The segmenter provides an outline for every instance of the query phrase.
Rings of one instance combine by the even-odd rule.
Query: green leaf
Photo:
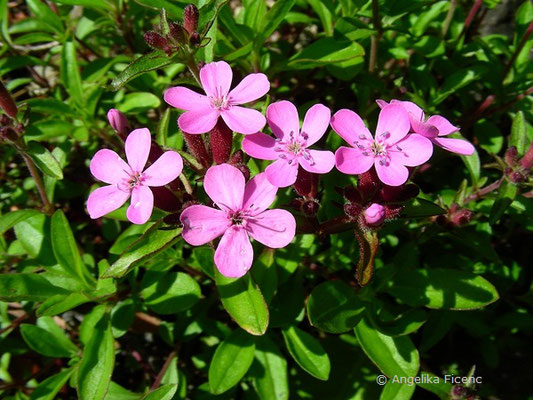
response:
[[[328,380],[330,371],[330,361],[328,355],[318,341],[312,336],[306,332],[294,326],[292,326],[282,331],[288,351],[301,368],[318,379],[323,380]]]
[[[257,335],[263,335],[266,331],[269,320],[269,314],[267,306],[259,288],[252,280],[249,273],[240,278],[229,278],[222,275],[216,269],[215,274],[215,279],[218,291],[223,305],[226,310],[239,326],[250,334]]]
[[[179,239],[182,228],[159,231],[160,221],[151,225],[149,229],[130,247],[126,250],[116,262],[112,264],[110,268],[100,277],[107,278],[113,277],[117,278],[126,275],[135,265],[152,257],[175,243]]]
[[[333,36],[333,24],[332,13],[326,4],[327,2],[330,6],[332,2],[321,0],[306,0],[311,6],[320,19],[326,36]]]
[[[445,382],[443,378],[435,375],[431,373],[425,371],[420,373],[420,377],[422,382],[417,385],[423,388],[428,391],[437,395],[440,399],[445,400],[450,400],[450,394],[453,388],[453,384],[449,382]],[[436,380],[438,377],[438,383]]]
[[[260,48],[263,44],[277,28],[286,17],[288,12],[289,12],[296,2],[295,0],[277,0],[274,4],[270,10],[266,14],[263,19],[258,30],[259,33],[255,40],[255,44],[256,48]]]
[[[425,306],[429,308],[459,310],[467,310],[481,308],[498,300],[499,296],[495,287],[488,281],[482,277],[466,271],[447,269],[419,269],[402,272],[389,281],[386,291],[400,301],[413,307]]]
[[[159,97],[151,93],[145,92],[135,92],[126,94],[122,103],[117,107],[120,111],[124,113],[128,113],[145,112],[151,109],[159,107],[161,103]]]
[[[150,392],[141,399],[144,400],[171,400],[176,392],[179,385],[173,384],[168,384],[160,387]]]
[[[45,174],[57,179],[63,179],[63,175],[61,167],[59,163],[53,155],[43,146],[39,143],[35,141],[31,141],[27,143],[27,147],[26,151],[27,153],[35,163],[38,168]]]
[[[253,375],[254,379],[254,385],[258,393],[261,400],[284,400],[289,398],[289,390],[287,366],[287,362],[274,342],[265,335],[256,339],[256,346],[255,357],[258,363],[254,365],[256,371]]]
[[[255,345],[254,338],[238,328],[230,334],[224,341],[219,344],[210,363],[208,376],[209,380],[210,391],[214,394],[220,394],[225,392],[234,386],[241,380],[248,370],[254,359]]]
[[[339,64],[357,58],[362,58],[365,53],[364,48],[356,42],[346,41],[339,41],[332,38],[325,38],[318,40],[305,48],[300,52],[290,58],[287,65],[279,68],[282,69],[292,69],[296,70],[305,69],[310,69],[327,65]]]
[[[514,146],[518,149],[518,154],[523,155],[526,150],[528,140],[527,135],[527,130],[526,123],[523,111],[518,111],[513,119],[511,130],[511,135],[509,139],[509,146]]]
[[[376,230],[364,230],[357,226],[356,226],[354,232],[358,242],[360,255],[355,274],[357,281],[360,286],[366,286],[370,281],[373,275],[374,261],[376,255],[379,248],[379,238]]]
[[[77,6],[81,6],[89,8],[92,8],[103,11],[110,11],[114,9],[107,1],[103,0],[52,0],[52,2],[61,4]]]
[[[106,395],[105,400],[141,400],[143,396],[142,394],[132,392],[126,389],[112,381],[111,381]]]
[[[20,327],[21,333],[28,346],[35,351],[48,357],[70,357],[78,352],[78,348],[69,340],[63,331],[54,321],[52,317],[42,317],[37,320],[37,325],[25,324],[21,324]]]
[[[342,333],[348,331],[358,324],[364,310],[364,305],[359,299],[352,288],[343,282],[339,281],[329,281],[321,284],[315,287],[309,296],[307,302],[307,314],[311,325],[330,333]]]
[[[369,313],[368,316],[373,324],[380,332],[390,336],[400,336],[409,334],[418,330],[427,320],[427,313],[421,309],[410,309],[405,312],[395,316],[386,320],[381,320],[379,316]]]
[[[44,23],[53,29],[57,33],[62,33],[63,27],[61,20],[56,13],[54,13],[50,7],[46,4],[39,0],[27,0],[26,3],[32,13]]]
[[[426,200],[422,198],[414,198],[407,203],[404,207],[401,213],[401,217],[408,218],[424,218],[436,215],[446,214],[446,210],[445,210],[436,204],[430,201]]]
[[[11,228],[18,223],[38,214],[42,214],[39,210],[34,210],[28,209],[30,210],[18,210],[10,212],[4,215],[0,216],[0,234],[2,234]]]
[[[468,85],[472,82],[480,78],[481,74],[479,69],[471,68],[464,69],[458,70],[447,77],[440,89],[436,97],[432,99],[433,105],[437,105],[444,101],[447,97],[454,93],[456,93],[459,89]]]
[[[23,248],[31,257],[37,260],[44,265],[48,266],[56,264],[50,240],[50,219],[45,215],[40,213],[18,222],[14,227],[15,234]]]
[[[365,316],[355,328],[355,333],[360,344],[366,354],[387,377],[398,376],[413,377],[417,375],[419,368],[419,355],[417,350],[408,336],[401,336],[393,337],[385,335],[373,328]]]
[[[161,117],[158,126],[156,134],[156,140],[158,144],[162,146],[167,146],[168,130],[170,122],[171,109],[167,108]]]
[[[30,397],[30,400],[54,400],[57,394],[67,382],[73,373],[75,368],[68,368],[46,379],[38,384],[35,388]]]
[[[74,41],[70,40],[63,45],[61,60],[61,77],[67,91],[72,98],[82,107],[85,102],[85,94],[82,87],[82,83],[79,69],[77,61],[77,56]]]
[[[37,316],[52,316],[57,315],[70,310],[80,305],[91,301],[92,300],[82,293],[72,293],[67,295],[56,295],[49,298],[43,302],[36,312]]]
[[[497,197],[490,211],[489,218],[489,223],[492,224],[496,223],[504,214],[505,212],[514,200],[518,192],[518,188],[514,183],[504,180],[499,189]]]
[[[257,258],[255,261],[251,271],[253,279],[259,286],[267,304],[269,304],[276,291],[278,281],[276,269],[274,265],[274,250],[266,247]]]
[[[123,87],[128,82],[132,79],[143,73],[159,69],[176,62],[176,61],[166,55],[163,51],[156,50],[140,57],[135,60],[130,64],[118,75],[114,78],[110,85],[112,90],[116,91]]]
[[[410,400],[416,388],[416,384],[408,384],[396,383],[389,380],[384,387],[379,400]]]
[[[461,158],[465,164],[470,174],[473,184],[476,186],[480,178],[481,168],[480,159],[476,148],[474,152],[471,156],[466,156],[462,155]],[[457,134],[449,135],[450,138],[461,138],[463,137]]]
[[[53,251],[57,261],[66,272],[77,278],[89,288],[94,287],[90,283],[93,279],[83,262],[73,235],[68,222],[62,210],[57,210],[53,215],[51,221],[51,234]]]
[[[141,295],[145,300],[145,304],[154,311],[160,314],[173,314],[187,309],[193,306],[201,298],[201,292],[199,284],[189,275],[181,272],[160,273],[158,272],[148,271],[143,279]]]
[[[86,400],[103,400],[107,393],[110,382],[115,360],[114,345],[114,341],[108,317],[104,316],[97,324],[92,326],[93,332],[91,337],[84,350],[83,356],[79,367],[77,379],[77,390],[79,398]]]
[[[18,274],[0,274],[0,300],[9,302],[18,301],[42,301],[52,296],[59,294],[67,294],[69,292],[62,288],[52,285],[48,280],[36,273],[22,273]]]

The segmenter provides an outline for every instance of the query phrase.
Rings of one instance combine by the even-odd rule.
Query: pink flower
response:
[[[124,136],[128,134],[131,130],[129,123],[126,117],[123,113],[116,109],[110,109],[107,114],[107,117],[110,124],[115,131]]]
[[[384,222],[386,215],[386,211],[384,206],[380,204],[376,203],[372,203],[364,212],[365,222],[370,226],[378,226]]]
[[[413,102],[395,100],[391,100],[390,104],[400,104],[408,113],[412,131],[426,137],[436,145],[448,151],[463,155],[472,155],[475,150],[474,146],[469,142],[465,140],[450,138],[443,138],[443,137],[459,131],[459,128],[451,124],[448,120],[441,116],[437,115],[432,116],[425,120],[425,116],[423,110]],[[382,100],[377,100],[378,105],[382,108],[386,107],[389,103]]]
[[[375,138],[371,134],[364,124],[361,118],[353,111],[346,109],[339,110],[331,119],[331,125],[334,131],[353,147],[340,147],[335,154],[337,169],[346,174],[360,174],[366,172],[374,165],[379,179],[384,183],[391,186],[399,186],[407,181],[409,173],[406,166],[417,166],[423,164],[431,157],[433,148],[431,142],[421,135],[409,134],[410,124],[407,113],[401,105],[391,104],[382,109],[379,115]]]
[[[125,151],[128,163],[124,162],[116,152],[108,149],[99,150],[91,160],[90,169],[93,176],[110,185],[101,187],[93,191],[88,198],[87,207],[90,217],[94,219],[98,218],[121,207],[131,195],[132,200],[127,212],[127,219],[136,224],[144,224],[150,218],[153,208],[154,197],[149,187],[164,186],[178,177],[182,170],[183,164],[181,156],[177,152],[169,151],[164,153],[148,168],[144,170],[151,147],[151,136],[148,129],[144,128],[134,130],[129,134],[125,142]]]
[[[247,134],[255,133],[261,130],[266,123],[265,118],[259,111],[238,106],[255,100],[266,94],[271,87],[266,75],[260,73],[250,74],[243,79],[234,89],[230,91],[233,76],[231,68],[225,61],[208,63],[200,70],[200,79],[206,95],[202,95],[184,87],[174,87],[167,90],[164,95],[164,99],[169,105],[187,111],[178,118],[178,125],[185,133],[198,134],[209,132],[215,125],[220,115],[230,129],[238,133]]]
[[[222,275],[229,277],[242,277],[250,268],[253,261],[253,250],[248,236],[271,248],[280,248],[289,244],[294,237],[296,224],[294,217],[287,211],[279,209],[266,210],[276,196],[277,188],[270,184],[267,179],[265,173],[261,173],[245,184],[245,179],[242,173],[236,168],[228,164],[222,164],[210,168],[205,175],[204,186],[206,192],[219,209],[209,207],[202,205],[194,205],[185,209],[180,217],[183,227],[182,235],[185,241],[190,244],[196,246],[205,244],[222,235],[214,256],[215,264]]]
[[[267,167],[265,171],[270,183],[278,187],[286,187],[295,183],[297,177],[299,164],[308,172],[320,174],[329,173],[335,164],[335,158],[333,153],[329,151],[310,150],[307,148],[317,142],[324,134],[328,128],[331,114],[330,109],[320,104],[313,105],[306,113],[301,130],[297,108],[288,101],[281,101],[271,104],[267,109],[267,121],[276,139],[263,133],[258,133],[245,137],[242,143],[243,150],[250,156],[260,159],[276,161]]]

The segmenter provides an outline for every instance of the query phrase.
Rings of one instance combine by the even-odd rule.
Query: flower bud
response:
[[[183,136],[188,148],[189,153],[194,156],[197,161],[205,168],[208,168],[212,163],[212,157],[208,153],[206,149],[205,145],[203,141],[202,135],[194,134],[190,134],[183,131]]]
[[[201,43],[201,39],[200,35],[196,32],[193,32],[190,37],[189,42],[191,46],[199,46]]]
[[[110,109],[107,114],[108,121],[113,129],[124,139],[130,133],[131,129],[130,125],[126,117],[123,113],[116,109]]]
[[[457,385],[453,387],[452,390],[451,394],[453,399],[460,399],[464,398],[465,395],[467,395],[467,391],[463,386]]]
[[[507,165],[511,166],[515,166],[517,163],[518,152],[516,147],[514,146],[510,146],[506,151],[504,157],[504,159]]]
[[[526,153],[520,161],[520,163],[524,169],[528,170],[532,168],[533,166],[533,143],[532,143]]]
[[[183,22],[185,30],[191,35],[196,32],[198,25],[199,11],[197,7],[193,4],[189,4],[184,8],[183,15]]]
[[[309,172],[305,170],[299,165],[298,170],[297,178],[293,186],[296,191],[300,196],[312,199],[316,197],[318,190],[318,175]]]
[[[364,211],[364,215],[366,224],[370,226],[376,226],[381,225],[384,221],[386,216],[386,212],[385,208],[382,204],[373,203]]]
[[[345,214],[353,219],[357,218],[360,214],[362,209],[360,205],[353,203],[349,203],[344,205],[344,210]]]
[[[232,130],[228,127],[222,118],[219,118],[215,126],[210,133],[210,141],[213,159],[216,164],[222,164],[227,162],[230,156],[232,148],[233,134]]]
[[[303,212],[307,215],[312,216],[316,215],[319,209],[319,203],[315,200],[306,200],[308,201],[304,201],[301,208]]]
[[[15,118],[17,114],[17,108],[15,103],[13,99],[6,88],[4,86],[0,80],[0,106],[6,113],[8,115],[12,118]]]
[[[184,27],[179,24],[175,22],[173,22],[169,24],[170,37],[171,36],[178,44],[182,45],[187,43],[187,37],[188,35]]]
[[[145,33],[144,37],[145,41],[150,47],[163,50],[165,51],[169,48],[167,39],[158,33],[154,31],[149,31]]]

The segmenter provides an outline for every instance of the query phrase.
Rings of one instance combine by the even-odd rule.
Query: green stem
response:
[[[31,175],[34,180],[43,204],[43,209],[46,214],[51,215],[55,209],[48,199],[42,180],[36,167],[32,159],[25,153],[21,152],[21,154],[28,168]]]

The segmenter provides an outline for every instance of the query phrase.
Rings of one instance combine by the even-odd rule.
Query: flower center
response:
[[[243,211],[238,211],[234,212],[229,213],[229,219],[232,225],[235,226],[243,226],[246,224],[247,214]]]
[[[223,93],[221,87],[218,87],[215,94],[214,95],[209,97],[209,99],[211,107],[215,109],[221,111],[226,110],[231,107],[231,102],[227,95],[228,94]]]
[[[134,172],[134,173],[130,175],[130,177],[128,181],[128,186],[129,184],[130,189],[132,189],[136,186],[141,185],[144,178],[142,173],[138,172]]]
[[[390,153],[401,153],[405,157],[410,157],[398,144],[389,144],[384,141],[392,136],[389,132],[385,132],[380,135],[380,139],[374,140],[373,138],[369,138],[364,135],[359,135],[358,140],[354,141],[354,146],[361,150],[361,154],[364,156],[372,156],[379,159],[379,164],[385,166],[389,166],[391,159]]]
[[[372,153],[376,156],[386,155],[387,153],[386,145],[383,143],[378,142],[374,141],[370,146],[370,149]]]
[[[315,163],[311,155],[306,147],[307,145],[308,135],[303,132],[299,132],[296,136],[294,132],[295,131],[291,131],[288,139],[284,140],[280,139],[276,139],[277,145],[274,147],[274,151],[279,152],[278,157],[281,159],[287,159],[290,165],[296,158],[302,157],[310,163],[310,165],[314,165]]]

